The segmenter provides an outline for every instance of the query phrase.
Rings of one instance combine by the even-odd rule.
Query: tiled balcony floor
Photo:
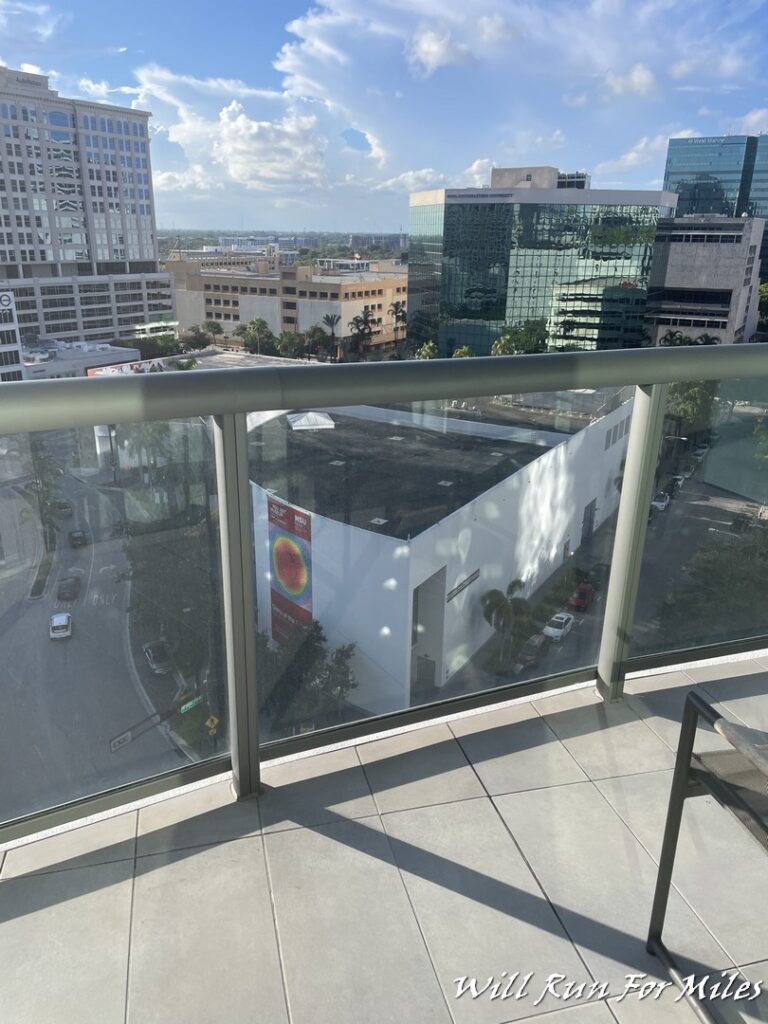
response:
[[[0,1020],[13,1024],[494,1024],[533,1019],[550,1024],[689,1024],[696,1018],[671,988],[658,1000],[621,997],[627,973],[665,977],[644,947],[683,695],[696,682],[733,717],[768,730],[768,662],[752,661],[633,679],[622,705],[605,706],[588,688],[464,717],[264,768],[265,793],[259,800],[234,804],[226,779],[0,854]],[[739,968],[749,982],[768,981],[768,854],[708,796],[687,803],[665,936],[669,946],[702,972]],[[768,1021],[768,996],[726,1007],[728,1020]],[[457,995],[457,978],[501,981],[500,997]],[[606,983],[608,991],[563,998],[566,983]],[[533,973],[520,999],[513,996],[527,973]],[[541,997],[552,974],[555,992]],[[504,987],[515,972],[520,972],[517,986]],[[711,732],[701,743],[720,742]]]

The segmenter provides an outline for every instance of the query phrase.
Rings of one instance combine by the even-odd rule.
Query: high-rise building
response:
[[[721,343],[750,342],[757,328],[759,297],[759,252],[763,236],[764,220],[756,218],[701,214],[659,220],[648,288],[646,320],[651,343],[657,343],[667,334],[678,332],[693,339],[706,335],[710,341]]]
[[[131,338],[137,328],[151,323],[157,333],[167,331],[175,318],[171,276],[159,271],[151,174],[147,112],[65,98],[49,87],[47,77],[0,67],[0,290],[14,293],[21,341],[27,345],[56,340],[108,341]]]
[[[449,355],[457,347],[467,345],[477,354],[486,354],[507,326],[522,326],[533,321],[546,335],[549,346],[575,345],[585,349],[634,347],[647,343],[644,319],[646,295],[657,220],[673,213],[677,196],[666,192],[596,190],[552,187],[542,188],[526,186],[436,190],[411,195],[408,310],[408,340],[418,345],[434,339],[442,355]],[[505,180],[501,168],[493,180]]]
[[[0,382],[20,380],[24,377],[23,367],[16,315],[14,295],[9,291],[0,291]]]
[[[669,140],[664,182],[664,189],[678,194],[677,215],[698,214],[720,214],[731,217],[748,216],[768,218],[768,136],[733,135],[729,136],[694,138],[673,138]],[[768,239],[764,235],[761,252],[761,278],[768,281]]]

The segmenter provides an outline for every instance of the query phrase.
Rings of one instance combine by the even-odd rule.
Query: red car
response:
[[[595,590],[594,586],[585,580],[577,584],[575,592],[568,599],[568,606],[580,611],[586,611],[594,598]]]

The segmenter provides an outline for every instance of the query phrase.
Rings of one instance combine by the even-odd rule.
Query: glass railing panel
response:
[[[765,610],[768,599],[768,382],[764,380],[726,380],[671,385],[655,481],[655,497],[650,509],[630,655],[653,655],[707,645],[768,635]]]
[[[248,418],[256,571],[258,677],[261,739],[269,741],[453,697],[595,665],[632,407],[632,389],[493,396],[395,406],[363,406],[252,414]]]
[[[16,818],[150,777],[223,752],[228,748],[218,524],[211,423],[197,419],[63,430],[0,437],[0,775],[0,821]]]

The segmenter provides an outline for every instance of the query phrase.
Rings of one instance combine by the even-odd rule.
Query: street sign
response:
[[[186,702],[180,706],[179,711],[182,715],[202,703],[205,695],[201,694]]]
[[[128,730],[110,741],[110,750],[113,752],[117,750],[122,746],[130,742],[132,738],[132,730]]]
[[[219,720],[216,716],[212,715],[205,721],[205,726],[210,730],[215,730],[215,729],[219,722]]]

